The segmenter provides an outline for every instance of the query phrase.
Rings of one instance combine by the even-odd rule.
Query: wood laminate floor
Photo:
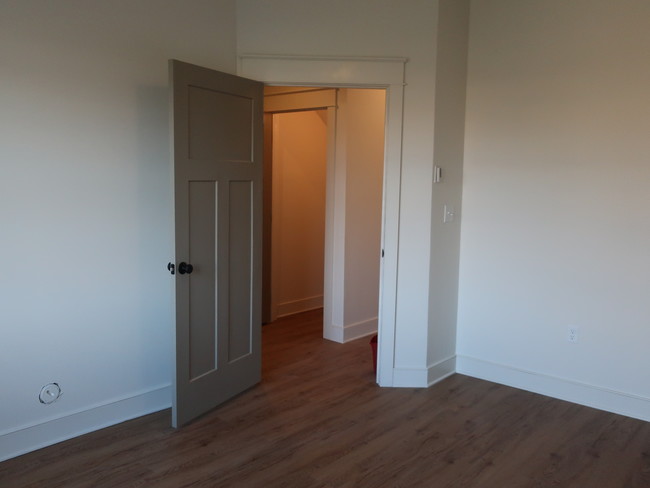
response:
[[[317,310],[280,320],[263,328],[264,362],[262,383],[181,430],[171,430],[168,409],[0,463],[0,488],[63,487],[245,487],[284,488],[479,487],[483,488],[542,487],[617,488],[650,487],[650,424],[456,374],[428,389],[381,389],[375,384],[367,338],[342,345],[321,339],[322,314]]]

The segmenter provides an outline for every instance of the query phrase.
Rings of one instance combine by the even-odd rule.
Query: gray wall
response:
[[[176,58],[227,71],[236,71],[234,1],[113,0],[109,2],[4,0],[0,14],[0,243],[3,259],[0,286],[0,458],[120,420],[169,406],[172,356],[171,279],[164,267],[172,256],[171,219],[172,214],[168,130],[167,59]],[[54,381],[63,387],[63,397],[46,407],[37,401],[41,386]]]
[[[650,420],[650,357],[648,353],[650,305],[650,136],[650,3],[642,0],[546,0],[542,1],[494,0],[472,2],[468,84],[458,338],[459,365],[462,371]],[[567,342],[567,327],[579,326],[579,343]]]

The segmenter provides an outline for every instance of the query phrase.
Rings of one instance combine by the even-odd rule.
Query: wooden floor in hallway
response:
[[[650,487],[650,423],[643,422],[457,374],[427,389],[381,389],[375,384],[368,338],[341,345],[321,339],[322,312],[313,311],[281,319],[263,328],[263,383],[178,431],[170,428],[170,410],[142,417],[0,463],[0,488],[148,487],[165,488],[198,487],[294,488],[470,487],[489,488],[540,487],[620,488]]]

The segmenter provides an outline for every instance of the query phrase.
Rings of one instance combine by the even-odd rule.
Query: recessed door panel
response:
[[[217,197],[217,183],[212,181],[190,181],[188,194],[189,206],[189,242],[190,248],[189,259],[193,266],[193,271],[188,278],[190,290],[189,325],[190,355],[190,379],[192,380],[218,368],[215,303],[216,289],[216,255],[218,243],[216,236],[216,217],[218,212]]]
[[[230,280],[229,307],[230,315],[228,347],[228,356],[229,362],[233,362],[251,353],[252,318],[249,312],[251,308],[253,288],[252,277],[252,254],[253,250],[252,235],[253,214],[252,199],[252,181],[231,181],[229,189],[230,202],[229,235],[230,244],[229,269]]]
[[[189,159],[195,159],[221,161],[235,161],[250,162],[252,158],[252,120],[253,112],[252,99],[234,94],[217,91],[196,86],[188,86],[188,111]]]

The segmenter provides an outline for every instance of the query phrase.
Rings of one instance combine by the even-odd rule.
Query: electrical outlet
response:
[[[567,337],[567,341],[571,343],[578,343],[579,341],[579,328],[575,326],[569,326],[568,328]]]
[[[39,399],[40,403],[45,404],[50,404],[54,402],[59,399],[62,394],[61,386],[57,383],[51,383],[44,386],[41,390],[39,395]]]

